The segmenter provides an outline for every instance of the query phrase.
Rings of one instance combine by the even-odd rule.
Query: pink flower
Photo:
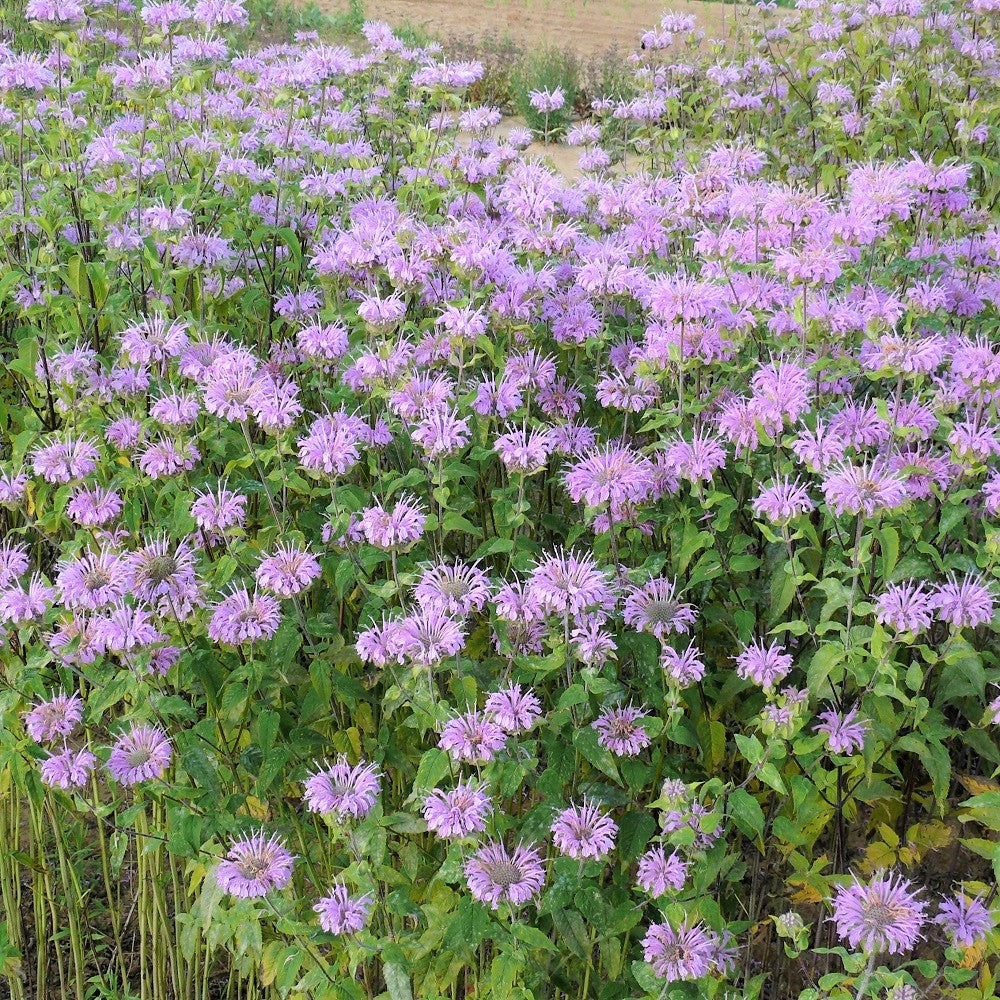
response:
[[[892,954],[901,954],[911,950],[920,938],[925,916],[926,903],[918,899],[913,883],[899,875],[888,875],[879,870],[865,886],[855,878],[853,883],[838,888],[832,901],[834,921],[839,935],[854,949],[860,949],[869,954],[875,954],[886,951]]]
[[[580,860],[587,859],[599,860],[607,856],[614,847],[618,826],[595,805],[584,800],[582,805],[571,807],[560,812],[552,824],[553,842],[559,851],[569,857]]]
[[[521,844],[510,851],[500,842],[492,841],[475,852],[465,864],[465,874],[470,891],[475,898],[497,910],[502,902],[507,902],[517,908],[540,894],[545,880],[545,870],[541,856],[536,849]]]
[[[321,928],[325,931],[338,936],[361,931],[368,923],[374,900],[370,895],[351,896],[346,886],[339,883],[334,885],[329,894],[317,901],[313,908],[318,915]]]
[[[646,717],[645,713],[631,705],[607,709],[591,725],[598,733],[598,743],[617,756],[634,757],[650,744],[650,738],[641,724]]]
[[[736,657],[737,673],[744,679],[750,680],[764,688],[773,689],[788,673],[792,667],[793,659],[776,640],[766,647],[762,641],[754,640]]]

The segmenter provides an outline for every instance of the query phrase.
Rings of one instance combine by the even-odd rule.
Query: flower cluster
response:
[[[475,104],[487,68],[368,22],[351,48],[310,36],[245,50],[236,43],[249,14],[239,1],[30,0],[27,30],[0,41],[0,402],[0,640],[3,650],[0,886],[30,919],[6,921],[10,962],[39,996],[132,976],[144,995],[560,995],[575,984],[609,999],[690,989],[783,997],[805,978],[833,997],[928,987],[967,999],[996,972],[994,857],[1000,669],[993,636],[1000,569],[999,5],[803,0],[796,12],[757,9],[725,51],[700,39],[693,15],[668,14],[568,136],[581,159],[572,179],[522,152],[531,138],[499,128],[500,109]],[[558,132],[585,98],[557,88],[530,92],[530,110]],[[949,876],[928,876],[946,846]]]

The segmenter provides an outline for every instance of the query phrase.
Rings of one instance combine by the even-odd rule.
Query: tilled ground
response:
[[[439,38],[474,36],[500,38],[507,35],[520,45],[533,49],[553,45],[587,56],[603,53],[612,47],[628,52],[638,47],[641,33],[657,24],[664,10],[694,14],[700,27],[710,35],[720,37],[730,32],[737,20],[749,16],[749,8],[699,0],[532,0],[366,0],[364,7],[366,18],[386,21],[395,26],[406,24],[425,28]],[[341,13],[347,10],[349,0],[316,0],[325,11]]]

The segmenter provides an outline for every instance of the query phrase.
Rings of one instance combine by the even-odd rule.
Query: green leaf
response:
[[[383,974],[388,992],[391,1000],[414,1000],[409,976],[402,966],[393,962],[386,962],[383,966]]]
[[[261,749],[265,752],[273,747],[279,726],[279,716],[277,712],[265,708],[257,719],[257,742]]]
[[[642,852],[656,831],[656,823],[653,817],[647,812],[639,812],[633,811],[625,814],[619,822],[618,852],[623,862],[629,863],[636,859]]]
[[[431,748],[422,755],[413,783],[413,795],[420,795],[436,787],[439,783],[450,771],[450,760],[446,752],[438,748]]]
[[[197,786],[208,794],[212,799],[217,801],[222,798],[222,790],[218,777],[217,768],[200,746],[192,746],[182,756],[182,765],[184,769],[194,780]]]
[[[728,813],[738,828],[745,834],[753,839],[764,836],[765,817],[760,805],[752,795],[744,789],[735,789],[728,798]]]
[[[821,644],[811,658],[807,672],[807,682],[809,690],[812,694],[818,697],[822,696],[824,688],[834,669],[844,657],[844,646],[839,642],[830,642]]]
[[[553,952],[558,952],[558,947],[547,935],[538,928],[529,924],[517,923],[512,928],[513,937],[532,948]]]

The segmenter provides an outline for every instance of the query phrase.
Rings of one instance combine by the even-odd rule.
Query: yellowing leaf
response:
[[[992,780],[970,775],[965,775],[956,773],[955,777],[970,794],[974,796],[991,792],[1000,792],[1000,783]]]
[[[246,796],[246,807],[251,817],[260,820],[266,820],[270,819],[270,808],[267,803],[253,796]]]
[[[929,851],[944,848],[953,840],[954,832],[948,825],[938,820],[929,822],[915,824],[907,830],[907,845],[914,853],[918,862]]]
[[[980,942],[966,949],[961,960],[958,964],[958,968],[968,969],[983,968],[985,957],[985,942]]]

